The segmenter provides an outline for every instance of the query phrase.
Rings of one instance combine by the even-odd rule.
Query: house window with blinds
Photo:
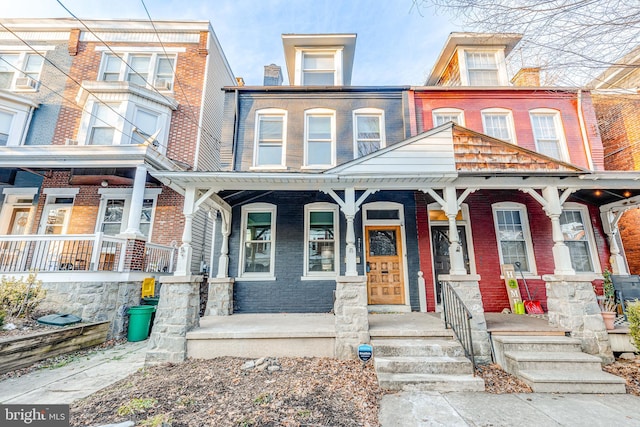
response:
[[[336,242],[337,220],[337,206],[326,203],[315,203],[305,206],[305,225],[306,237],[305,260],[305,276],[325,276],[334,278],[337,273],[337,249]]]
[[[534,272],[532,244],[526,212],[524,205],[513,203],[499,203],[493,205],[494,218],[501,264],[514,264],[519,261],[522,271],[532,273]]]

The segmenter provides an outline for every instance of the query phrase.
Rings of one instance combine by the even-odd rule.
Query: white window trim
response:
[[[3,189],[1,193],[5,196],[0,213],[0,233],[6,235],[9,231],[8,229],[13,209],[19,207],[29,207],[30,209],[27,225],[25,227],[26,234],[31,234],[36,211],[36,205],[33,204],[33,200],[38,191],[38,188],[32,187],[9,187]],[[31,198],[31,203],[18,203],[16,200],[20,198]]]
[[[47,46],[32,46],[32,50],[26,51],[22,49],[17,51],[15,47],[11,49],[0,46],[0,54],[5,53],[12,55],[19,55],[17,68],[21,69],[19,71],[10,66],[8,67],[14,70],[14,74],[13,79],[9,88],[4,89],[13,92],[20,92],[22,93],[37,92],[40,86],[40,81],[42,77],[45,60],[44,59],[37,77],[35,80],[36,84],[34,88],[18,88],[15,86],[17,78],[24,77],[24,71],[26,67],[26,61],[27,55],[45,55],[47,50],[53,50],[55,47]]]
[[[530,225],[526,205],[515,202],[499,202],[492,205],[492,210],[496,240],[498,251],[500,264],[504,264],[504,259],[500,242],[497,211],[502,210],[519,211],[522,223],[525,242],[525,246],[527,250],[527,257],[529,265],[529,271],[523,271],[524,276],[537,276],[537,267],[535,261],[535,257],[533,244],[530,229]]]
[[[379,149],[386,147],[385,117],[383,109],[375,108],[362,108],[353,110],[352,114],[353,132],[353,153],[354,159],[359,157],[358,154],[358,141],[357,116],[376,116],[379,118],[380,134],[380,145]]]
[[[510,143],[514,145],[518,145],[516,136],[515,127],[512,110],[503,108],[489,108],[481,110],[481,114],[483,126],[483,133],[487,134],[486,130],[487,128],[485,119],[486,115],[496,114],[503,115],[507,115],[507,127],[512,141],[504,141]],[[495,139],[500,139],[499,137]]]
[[[261,109],[256,111],[255,120],[254,137],[253,166],[249,169],[254,170],[287,170],[286,161],[287,131],[288,115],[288,111],[284,109],[270,108],[268,109]],[[268,165],[258,165],[259,149],[259,139],[260,117],[263,116],[282,116],[283,120],[282,141],[282,151],[280,164]]]
[[[340,241],[339,224],[338,205],[324,202],[317,202],[308,204],[304,206],[304,240],[305,244],[304,251],[304,274],[300,280],[335,280],[339,274],[340,268]],[[308,271],[309,251],[310,212],[327,212],[329,211],[333,213],[334,229],[334,265],[335,271],[328,272],[316,271]]]
[[[334,86],[342,86],[344,81],[343,74],[343,48],[327,47],[310,48],[308,47],[302,48],[298,46],[295,50],[295,61],[294,86],[303,86],[303,58],[305,53],[312,53],[320,54],[325,53],[334,55]]]
[[[167,93],[174,93],[175,77],[178,58],[177,54],[181,50],[166,50],[167,54],[160,48],[131,48],[131,50],[126,50],[122,47],[118,49],[112,49],[114,52],[119,53],[121,58],[120,63],[120,68],[117,82],[126,82],[128,74],[132,71],[128,64],[130,64],[130,55],[142,55],[149,56],[150,58],[146,81],[147,81],[146,87],[155,91]],[[154,84],[156,77],[159,57],[166,57],[174,58],[173,72],[170,89],[155,88]],[[98,81],[103,81],[103,74],[105,71],[107,62],[106,59],[109,56],[113,56],[113,53],[105,48],[101,49],[96,48],[96,51],[103,51],[98,74]]]
[[[545,108],[538,108],[529,110],[530,123],[534,141],[536,147],[536,151],[543,155],[538,148],[538,139],[535,133],[533,122],[533,116],[537,114],[542,114],[553,115],[553,117],[555,128],[558,138],[560,156],[562,157],[558,160],[569,162],[570,158],[567,145],[566,137],[560,111],[555,109]]]
[[[456,108],[443,107],[445,108],[437,108],[432,110],[432,123],[435,128],[436,118],[439,115],[458,115],[459,126],[465,126],[465,119],[464,110]]]
[[[144,110],[158,115],[158,124],[160,131],[156,139],[158,142],[157,151],[162,154],[166,154],[171,120],[171,109],[158,104],[146,101],[134,94],[128,93],[118,93],[113,95],[109,101],[104,103],[112,106],[117,113],[113,144],[111,145],[130,145],[132,141],[133,127],[132,123],[135,123],[135,114],[138,109]],[[94,108],[96,104],[102,104],[102,102],[91,95],[85,104],[77,136],[78,145],[88,145],[88,140],[91,128],[96,120]]]
[[[267,203],[254,203],[241,206],[241,226],[240,233],[241,237],[239,254],[238,273],[237,280],[249,281],[252,280],[276,280],[275,275],[276,220],[277,214],[277,209],[276,205]],[[246,242],[245,242],[248,212],[271,212],[271,239],[270,270],[267,272],[244,272],[244,258]]]
[[[46,222],[46,217],[44,213],[49,206],[68,206],[72,208],[69,214],[65,219],[65,223],[63,224],[61,233],[66,234],[71,217],[73,213],[73,209],[75,205],[75,197],[79,192],[80,188],[46,188],[42,190],[42,194],[46,196],[44,208],[40,215],[40,217],[37,234],[44,234]],[[70,203],[60,204],[54,202],[58,198],[72,198],[74,202]]]
[[[504,53],[504,46],[493,48],[488,48],[480,49],[472,47],[460,46],[457,48],[461,86],[471,86],[468,73],[468,69],[466,61],[466,54],[467,52],[471,53],[482,52],[494,53],[495,56],[498,74],[498,81],[500,86],[508,86],[509,82],[506,69],[506,65]]]
[[[593,273],[601,274],[602,270],[600,261],[598,257],[597,247],[594,234],[588,207],[582,204],[573,202],[565,202],[563,205],[563,211],[578,211],[581,213],[584,229],[587,237],[588,247],[592,264],[594,270]],[[576,274],[590,273],[588,272],[583,272]]]
[[[108,200],[119,199],[125,200],[120,234],[127,229],[132,196],[133,192],[133,188],[99,188],[97,193],[101,195],[95,226],[95,233],[99,233],[102,225],[107,202]],[[151,241],[156,211],[158,195],[162,192],[162,188],[146,188],[144,192],[143,199],[153,199],[152,210],[152,214],[150,224],[149,234],[147,238],[149,242]]]
[[[336,111],[331,109],[321,108],[315,108],[313,109],[305,110],[304,115],[304,145],[303,156],[304,156],[302,169],[327,169],[336,166]],[[331,117],[331,164],[310,164],[308,160],[308,117],[315,115],[325,115]]]

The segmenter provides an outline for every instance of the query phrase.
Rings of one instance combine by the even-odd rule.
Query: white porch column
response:
[[[185,221],[182,239],[182,244],[179,250],[176,270],[174,273],[175,276],[186,276],[190,275],[190,270],[192,254],[192,249],[191,245],[192,239],[192,234],[193,218],[195,210],[195,202],[196,188],[186,188],[185,191],[183,211],[185,217]]]
[[[217,278],[228,278],[229,250],[229,238],[231,231],[231,211],[229,211],[222,209],[220,210],[221,218],[221,229],[222,239],[221,246],[218,269]]]
[[[345,190],[345,197],[344,206],[341,207],[345,215],[347,224],[346,233],[346,265],[345,276],[356,276],[358,275],[356,266],[357,262],[355,241],[354,218],[357,210],[355,198],[355,188],[349,188]]]
[[[445,203],[443,207],[445,213],[448,219],[449,229],[449,241],[450,275],[466,275],[467,273],[464,262],[464,257],[457,229],[457,224],[456,219],[460,207],[457,198],[456,188],[450,185],[443,190],[444,201]]]
[[[609,258],[612,273],[616,275],[625,275],[629,274],[626,263],[620,252],[616,237],[619,231],[618,222],[624,212],[623,210],[616,212],[608,211],[600,213],[604,231],[608,238],[610,255],[610,260]]]
[[[551,221],[552,229],[552,237],[554,242],[554,246],[552,250],[555,266],[554,275],[575,275],[575,271],[572,267],[570,253],[569,249],[564,242],[564,238],[560,223],[560,216],[562,213],[562,203],[556,187],[544,187],[542,193],[547,205],[543,205],[545,212]]]
[[[140,228],[140,222],[144,197],[145,185],[146,183],[147,169],[145,165],[141,165],[136,168],[136,170],[128,219],[127,228],[124,232],[124,234],[133,235],[142,235]]]

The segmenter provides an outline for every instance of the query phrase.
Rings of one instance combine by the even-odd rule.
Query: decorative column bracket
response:
[[[323,189],[322,191],[330,196],[337,202],[345,216],[347,224],[346,235],[346,261],[345,276],[358,276],[356,265],[357,263],[355,241],[354,218],[360,207],[368,196],[380,190],[377,189],[367,189],[356,201],[355,194],[355,188],[351,187],[345,189],[345,197],[343,201],[332,189]]]
[[[430,188],[423,189],[422,191],[430,195],[440,206],[447,216],[449,225],[449,247],[450,269],[449,274],[456,275],[466,275],[467,271],[465,266],[460,239],[457,228],[457,223],[456,218],[463,202],[468,196],[478,189],[472,188],[466,188],[458,198],[455,186],[448,186],[442,189],[442,197],[434,189]]]

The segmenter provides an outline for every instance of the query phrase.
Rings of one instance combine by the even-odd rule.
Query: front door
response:
[[[432,246],[434,265],[436,302],[439,306],[441,303],[441,294],[442,284],[438,279],[439,275],[450,273],[449,242],[449,226],[432,226],[431,228]],[[457,229],[460,241],[462,247],[465,266],[468,274],[469,271],[469,259],[467,247],[465,226],[458,226]]]
[[[401,231],[400,226],[366,226],[365,231],[365,240],[367,259],[368,305],[396,305],[405,303],[404,286],[404,279],[402,256]]]

